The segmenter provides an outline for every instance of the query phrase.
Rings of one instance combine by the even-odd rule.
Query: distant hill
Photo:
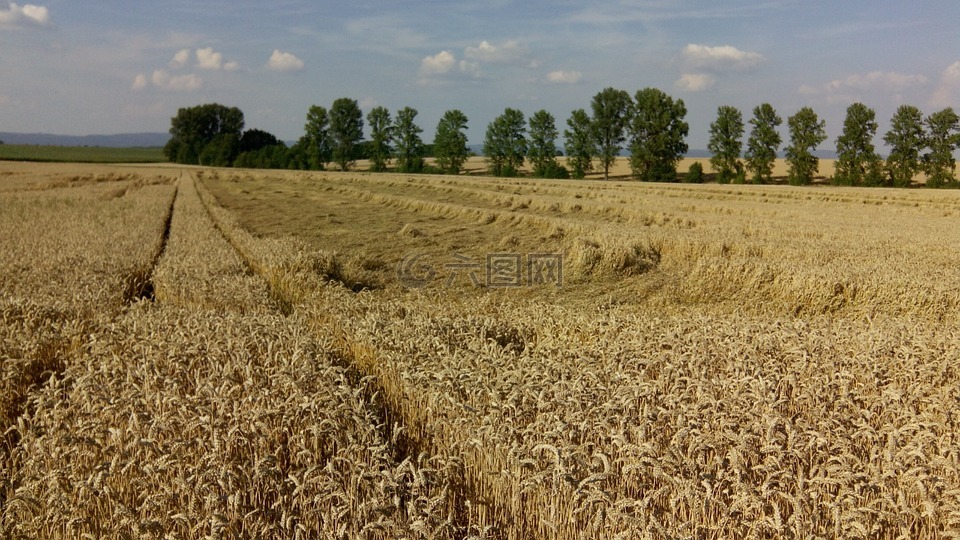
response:
[[[78,146],[119,148],[138,147],[164,147],[170,138],[169,133],[134,133],[103,135],[88,135],[80,136],[60,135],[41,133],[20,133],[0,132],[0,140],[7,144],[55,146]]]

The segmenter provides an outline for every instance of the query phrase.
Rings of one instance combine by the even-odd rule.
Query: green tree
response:
[[[383,172],[387,170],[387,165],[392,153],[391,145],[393,130],[389,111],[385,107],[379,106],[372,109],[367,116],[367,121],[370,127],[371,132],[370,151],[370,170],[376,172]]]
[[[816,113],[810,107],[803,107],[795,114],[787,119],[791,137],[791,143],[786,149],[786,160],[788,164],[788,178],[791,185],[806,185],[811,183],[814,175],[818,171],[819,160],[813,153],[817,146],[826,140],[825,122],[819,119]]]
[[[329,113],[330,121],[329,131],[332,149],[332,157],[334,162],[338,164],[341,171],[346,171],[355,162],[357,148],[363,140],[363,117],[357,101],[349,98],[338,98],[332,105]]]
[[[956,183],[955,169],[957,164],[953,154],[960,144],[960,118],[950,106],[931,115],[926,119],[928,152],[924,157],[924,168],[927,175],[926,185],[930,187],[940,187]]]
[[[233,162],[233,167],[254,168],[285,168],[287,164],[287,149],[285,144],[272,134],[259,129],[251,129],[243,132],[238,142],[238,154]]]
[[[695,161],[689,165],[688,173],[683,177],[683,182],[692,183],[703,183],[704,179],[703,166],[699,161]]]
[[[604,179],[609,179],[609,170],[619,155],[625,140],[625,132],[630,118],[632,103],[629,94],[625,91],[608,87],[594,96],[591,103],[592,113],[592,133],[598,157],[604,172]]]
[[[425,149],[420,135],[423,130],[414,122],[419,111],[410,107],[405,107],[397,112],[393,129],[396,156],[398,164],[398,171],[406,173],[418,173],[423,171]]]
[[[882,181],[882,177],[879,157],[872,142],[878,127],[875,117],[875,111],[861,103],[854,103],[847,108],[843,131],[836,141],[837,157],[835,176],[835,182],[844,185],[879,185]]]
[[[447,174],[459,174],[470,153],[466,145],[467,139],[465,132],[468,127],[468,119],[464,113],[459,110],[455,109],[446,111],[437,126],[434,144],[434,153],[436,157],[436,162],[441,171]]]
[[[898,187],[908,187],[921,168],[921,154],[926,144],[922,113],[918,107],[907,105],[901,105],[891,119],[891,128],[884,136],[883,140],[891,147],[887,163],[887,170],[892,184]]]
[[[593,169],[592,162],[597,153],[591,132],[592,121],[584,109],[578,109],[573,111],[567,121],[568,129],[564,130],[565,144],[565,151],[567,155],[567,163],[572,169],[574,178],[582,179],[589,172]]]
[[[199,164],[206,166],[219,167],[231,167],[239,154],[240,138],[234,133],[216,135],[214,139],[204,146],[203,150],[200,155]]]
[[[525,135],[525,126],[526,122],[523,112],[508,107],[504,112],[488,125],[483,150],[491,173],[495,176],[516,176],[524,161],[524,157],[527,151],[527,143]]]
[[[528,123],[529,142],[527,152],[527,156],[533,167],[534,176],[544,178],[557,176],[559,166],[556,157],[557,153],[556,140],[559,134],[556,128],[554,116],[545,110],[539,110],[531,116]]]
[[[719,106],[717,113],[717,118],[710,126],[710,136],[707,147],[713,154],[710,160],[711,165],[718,174],[718,180],[722,183],[729,183],[739,172],[742,168],[740,161],[744,128],[741,111],[731,106]]]
[[[685,139],[690,128],[684,120],[687,110],[682,99],[674,100],[660,89],[646,88],[637,92],[634,99],[634,107],[632,119],[629,125],[631,155],[630,160],[633,175],[640,180],[676,182],[677,178],[677,164],[688,149]]]
[[[239,140],[239,149],[240,153],[257,151],[263,148],[277,145],[282,143],[277,137],[270,133],[259,129],[250,129],[243,132]]]
[[[251,151],[241,152],[234,163],[234,167],[269,169],[283,169],[288,167],[290,163],[290,153],[284,142],[279,142],[278,144],[266,146]]]
[[[171,137],[164,149],[164,153],[169,160],[185,164],[199,164],[208,144],[215,143],[216,148],[211,148],[207,153],[208,159],[228,166],[236,156],[237,145],[244,126],[244,115],[240,109],[214,103],[179,109],[177,115],[171,119],[170,133]]]
[[[329,115],[326,108],[314,105],[309,108],[304,129],[305,133],[301,141],[303,150],[306,157],[306,165],[308,169],[321,170],[325,169],[331,158],[331,141],[329,129]]]
[[[753,117],[750,121],[751,131],[747,144],[746,159],[746,168],[753,173],[752,182],[757,183],[766,183],[772,181],[772,173],[778,150],[782,140],[777,128],[782,124],[782,119],[770,104],[766,103],[753,108]]]

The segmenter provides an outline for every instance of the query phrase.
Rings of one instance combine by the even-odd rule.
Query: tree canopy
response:
[[[393,136],[393,129],[389,112],[385,107],[379,106],[372,109],[367,116],[367,121],[370,127],[371,133],[371,139],[369,147],[370,151],[370,170],[374,172],[382,172],[387,170],[387,164],[391,156],[392,149],[391,144]]]
[[[592,113],[592,135],[599,160],[604,172],[604,179],[609,179],[609,170],[619,154],[625,141],[626,129],[630,119],[632,103],[629,94],[625,91],[608,87],[594,96],[591,103]]]
[[[904,187],[910,185],[913,179],[921,169],[921,162],[922,152],[926,144],[926,136],[923,123],[923,115],[918,107],[907,105],[900,105],[891,120],[891,129],[885,134],[883,139],[891,148],[886,165],[888,174],[893,185],[899,187]]]
[[[214,103],[179,109],[177,115],[171,119],[170,138],[164,149],[164,154],[169,160],[177,163],[214,165],[214,163],[203,163],[201,159],[204,155],[211,160],[216,160],[218,164],[231,164],[239,149],[239,141],[244,125],[244,115],[239,108]]]
[[[572,169],[573,178],[584,178],[587,172],[590,172],[593,168],[592,162],[597,152],[591,132],[591,119],[584,109],[578,109],[573,111],[567,121],[568,128],[564,132],[565,144],[564,148],[567,156],[567,163]]]
[[[855,103],[848,106],[842,134],[837,138],[836,145],[838,155],[835,170],[835,182],[844,185],[879,185],[882,181],[881,177],[880,158],[876,152],[872,140],[876,133],[878,125],[875,119],[875,111],[861,103]]]
[[[684,120],[687,110],[682,99],[675,100],[661,90],[654,88],[646,88],[637,92],[635,96],[632,119],[629,125],[631,157],[630,161],[633,174],[636,178],[646,181],[663,181],[674,182],[677,178],[676,166],[688,149],[685,139],[690,128]]]
[[[812,108],[803,107],[795,114],[787,119],[791,137],[790,145],[786,149],[786,158],[788,165],[788,178],[791,185],[809,185],[818,170],[819,160],[813,153],[817,146],[826,140],[825,122],[820,120]]]
[[[714,154],[710,159],[711,165],[718,174],[718,179],[722,184],[730,181],[743,170],[739,160],[742,148],[742,137],[744,130],[744,126],[741,112],[733,106],[720,106],[718,110],[716,119],[710,126],[710,137],[707,149]]]
[[[357,148],[363,139],[363,122],[362,113],[356,100],[348,98],[340,98],[334,101],[329,113],[330,122],[329,127],[333,161],[339,165],[341,171],[347,171],[357,158]]]
[[[329,131],[329,116],[326,108],[314,105],[309,108],[304,129],[304,134],[301,140],[302,146],[306,156],[306,160],[309,168],[323,170],[330,161],[331,157],[331,141]]]
[[[548,178],[563,176],[560,172],[560,167],[556,158],[557,153],[556,140],[559,134],[555,124],[555,117],[544,109],[533,114],[528,121],[529,142],[527,151],[527,155],[533,168],[533,175],[537,177]]]
[[[422,129],[416,124],[415,119],[418,114],[416,109],[409,107],[405,107],[397,112],[393,130],[395,147],[395,153],[398,163],[398,170],[402,172],[413,173],[422,171],[424,167],[424,145],[420,136]]]
[[[747,169],[753,173],[752,182],[757,183],[766,183],[771,181],[774,163],[782,140],[777,128],[782,124],[782,120],[770,103],[765,103],[754,108],[753,117],[750,121],[751,130],[747,145],[746,157]]]
[[[484,151],[491,173],[495,176],[516,176],[524,162],[524,157],[527,151],[527,142],[525,134],[526,121],[522,112],[508,107],[504,112],[488,125],[484,145]]]
[[[446,111],[437,126],[434,142],[434,149],[437,165],[441,171],[447,174],[459,174],[469,154],[469,150],[466,145],[467,139],[465,132],[467,128],[468,118],[459,110],[455,109]]]
[[[927,143],[929,150],[924,157],[924,168],[927,175],[927,185],[931,187],[940,187],[955,184],[956,180],[955,172],[956,164],[953,154],[960,144],[960,118],[950,106],[930,115],[925,122],[928,134]]]

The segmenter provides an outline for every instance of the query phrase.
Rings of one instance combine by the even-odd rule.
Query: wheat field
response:
[[[680,185],[357,173],[260,171],[168,167],[0,164],[0,361],[3,389],[3,439],[0,529],[6,538],[559,538],[960,538],[960,267],[960,194],[948,191],[772,186]]]

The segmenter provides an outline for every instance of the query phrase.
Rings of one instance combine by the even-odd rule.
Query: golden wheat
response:
[[[54,302],[50,293],[16,285],[48,274],[9,266],[21,304],[4,312],[3,351],[52,350],[37,333],[80,336],[48,385],[25,392],[30,405],[14,419],[19,439],[4,462],[3,532],[9,536],[431,538],[944,538],[960,536],[960,391],[956,230],[948,226],[960,206],[955,193],[758,186],[680,186],[353,174],[191,170],[180,177],[168,242],[150,277],[157,299],[112,311],[81,330],[62,331]],[[503,290],[460,283],[406,291],[388,276],[409,248],[436,255],[446,250],[561,250],[571,279],[562,286]],[[122,178],[97,183],[94,177],[68,190],[107,207],[151,187],[128,189]],[[121,238],[82,251],[87,260],[116,256]],[[117,298],[100,292],[93,286],[78,298]],[[65,193],[66,187],[48,187],[35,194]],[[356,287],[377,280],[380,290]]]

